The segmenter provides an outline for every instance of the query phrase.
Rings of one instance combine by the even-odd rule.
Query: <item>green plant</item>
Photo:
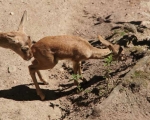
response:
[[[101,90],[99,91],[99,95],[100,97],[104,96],[105,93],[106,95],[106,91],[105,90]]]
[[[77,74],[72,74],[72,78],[68,81],[71,82],[69,81],[74,81],[78,82],[78,81],[81,77],[81,75]]]
[[[85,90],[84,93],[87,94],[91,92],[91,90]]]
[[[113,60],[113,58],[112,54],[110,55],[106,58],[105,59],[105,66],[110,66]]]
[[[77,74],[72,74],[72,78],[68,81],[70,82],[71,81],[75,81],[73,82],[77,84],[78,93],[79,92],[83,91],[83,87],[82,89],[81,86],[79,82],[78,82],[81,77],[81,75]]]
[[[77,86],[78,91],[77,89],[77,92],[82,92],[83,90],[83,89],[79,83]]]
[[[106,58],[105,59],[105,67],[106,65],[105,76],[104,77],[106,78],[107,90],[109,89],[109,83],[110,75],[111,69],[110,71],[110,66],[113,60],[113,58],[112,54],[110,55]]]
[[[105,59],[105,64],[106,68],[105,72],[106,70],[105,77],[105,78],[109,78],[110,76],[110,71],[111,73],[110,66],[113,60],[112,54],[110,55],[106,58]]]
[[[114,30],[114,34],[117,34],[122,37],[123,36],[130,31],[124,30]]]
[[[134,74],[135,77],[139,77],[140,76],[140,72],[139,71],[135,71]]]
[[[121,34],[119,35],[124,36],[125,34],[125,32],[123,31],[119,33]]]

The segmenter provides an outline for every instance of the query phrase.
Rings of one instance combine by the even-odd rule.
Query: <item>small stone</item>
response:
[[[59,90],[63,90],[63,89],[60,85]]]
[[[143,21],[142,20],[141,25],[145,27],[150,28],[150,21]]]
[[[147,100],[150,104],[150,97],[147,97]]]
[[[103,4],[105,4],[105,1],[100,2]]]
[[[16,72],[16,67],[15,66],[11,66],[9,67],[8,68],[8,73],[11,73]]]
[[[62,68],[58,69],[62,72],[65,70]]]
[[[100,112],[101,112],[99,108],[98,107],[94,107],[92,113],[93,116],[98,117],[100,116]]]
[[[15,81],[14,79],[13,83],[17,83],[16,79]]]
[[[10,15],[14,15],[14,12],[10,12]]]

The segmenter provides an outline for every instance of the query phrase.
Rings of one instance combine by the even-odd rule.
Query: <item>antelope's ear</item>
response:
[[[18,31],[23,32],[24,32],[24,26],[25,18],[27,21],[27,11],[25,10],[21,19],[18,29]]]
[[[107,47],[109,47],[111,45],[112,47],[112,43],[111,43],[103,38],[102,36],[98,35],[99,41],[104,45]]]
[[[29,35],[28,38],[27,42],[29,47],[31,47],[33,43],[32,44],[31,37]]]
[[[99,41],[104,45],[110,49],[114,54],[118,54],[117,53],[116,49],[113,44],[103,38],[102,36],[98,35]]]
[[[12,33],[7,33],[6,36],[9,42],[12,43],[18,44],[19,42],[20,41],[16,39],[16,35]]]

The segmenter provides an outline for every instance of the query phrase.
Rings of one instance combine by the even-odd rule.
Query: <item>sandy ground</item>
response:
[[[145,0],[104,0],[38,0],[6,0],[0,0],[0,31],[5,32],[15,30],[17,30],[17,28],[24,10],[27,10],[28,16],[28,20],[25,25],[25,30],[27,34],[31,36],[32,40],[37,41],[44,36],[57,35],[70,34],[80,36],[88,40],[97,40],[97,35],[100,34],[106,36],[111,33],[110,29],[112,28],[114,22],[126,22],[131,21],[150,20],[150,2]],[[65,118],[62,118],[63,113],[62,106],[65,106],[67,109],[67,105],[73,107],[73,105],[67,98],[68,95],[57,96],[56,90],[59,89],[59,85],[68,82],[62,79],[66,77],[65,74],[68,74],[62,67],[62,62],[56,66],[53,70],[42,71],[44,78],[46,78],[50,84],[45,86],[46,85],[40,85],[46,95],[49,97],[44,101],[40,101],[40,98],[36,94],[35,88],[31,79],[29,75],[28,68],[29,62],[23,60],[16,54],[12,51],[7,49],[0,48],[0,89],[0,120],[56,120],[63,119],[68,120],[69,118],[81,120],[85,119],[84,117],[74,118],[74,116],[70,116]],[[112,24],[105,23],[96,25],[99,21],[98,22],[98,18],[105,18],[110,15],[110,17]],[[87,73],[91,78],[95,72],[91,72],[91,74],[87,72]],[[56,107],[51,107],[51,104],[55,104],[59,106]],[[122,116],[122,120],[126,120],[130,118],[123,119],[124,116]],[[115,116],[113,120],[118,120]],[[107,118],[105,115],[103,120]],[[59,77],[56,75],[59,74]],[[60,77],[62,74],[62,78]]]

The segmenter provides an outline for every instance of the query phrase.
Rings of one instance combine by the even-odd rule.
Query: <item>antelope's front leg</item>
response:
[[[40,88],[38,82],[37,84],[37,80],[35,75],[36,69],[35,71],[34,65],[30,65],[29,67],[29,71],[32,79],[36,88],[37,95],[39,95],[42,101],[43,100],[45,99],[45,96],[42,92]]]

